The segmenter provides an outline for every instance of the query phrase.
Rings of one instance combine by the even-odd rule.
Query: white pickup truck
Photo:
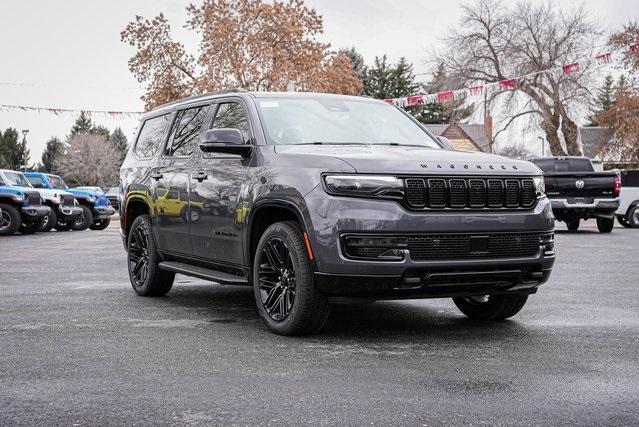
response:
[[[632,228],[639,228],[639,170],[626,170],[621,172],[621,182],[620,205],[616,213],[618,222],[625,227]]]

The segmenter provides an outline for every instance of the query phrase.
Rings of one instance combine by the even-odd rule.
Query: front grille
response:
[[[74,205],[74,196],[72,195],[63,195],[62,198],[62,205],[66,207],[73,207]]]
[[[41,205],[41,198],[39,193],[35,192],[31,192],[27,194],[27,199],[29,206],[37,206]]]
[[[412,259],[419,261],[431,260],[493,258],[505,258],[534,256],[539,252],[542,233],[498,233],[482,235],[448,233],[442,234],[412,235],[407,237],[408,248]]]
[[[528,209],[534,206],[536,199],[535,185],[531,178],[493,178],[489,179],[475,178],[411,178],[405,178],[405,202],[408,207],[414,209]]]

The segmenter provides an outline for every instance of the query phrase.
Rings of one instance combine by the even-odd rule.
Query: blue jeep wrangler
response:
[[[69,188],[63,179],[57,175],[39,172],[26,172],[25,174],[34,188],[42,188],[63,190],[72,193],[83,212],[76,219],[71,229],[79,231],[89,228],[93,230],[102,230],[108,227],[111,217],[115,212],[108,199],[102,192],[93,191],[85,189],[79,189]]]
[[[14,187],[6,186],[0,174],[0,236],[4,236],[11,235],[18,231],[24,234],[32,234],[39,230],[46,217],[49,215],[50,208],[42,204],[42,200],[40,194],[36,191],[31,191]]]

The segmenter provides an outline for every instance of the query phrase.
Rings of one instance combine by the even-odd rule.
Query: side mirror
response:
[[[444,149],[453,151],[454,149],[451,144],[447,137],[440,136],[436,136],[436,137],[441,144]]]
[[[252,151],[252,146],[245,143],[243,135],[238,129],[225,128],[207,130],[202,136],[200,142],[200,149],[204,152],[215,152],[241,155],[243,157],[249,157]]]

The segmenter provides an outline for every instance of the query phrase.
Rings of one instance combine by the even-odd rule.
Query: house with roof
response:
[[[490,142],[486,135],[484,124],[466,124],[452,123],[450,124],[425,124],[424,126],[432,133],[437,136],[441,136],[447,138],[455,150],[473,151],[482,152],[490,152]]]

